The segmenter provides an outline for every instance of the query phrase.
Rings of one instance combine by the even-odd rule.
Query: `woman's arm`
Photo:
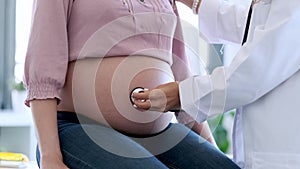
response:
[[[176,0],[184,4],[190,8],[192,9],[192,8],[194,1],[195,0]],[[197,6],[196,10],[198,10],[199,7],[201,3],[201,0],[199,0]]]
[[[60,150],[58,133],[57,124],[57,116],[56,118],[57,110],[57,99],[47,99],[45,100],[34,100],[30,102],[31,109],[33,114],[34,122],[36,127],[39,146],[41,160],[40,165],[42,169],[47,169],[47,168],[51,169],[55,168],[58,169],[62,169],[67,168],[63,163],[62,155]]]
[[[31,32],[28,44],[24,69],[24,81],[27,91],[26,105],[31,107],[37,132],[39,147],[41,156],[41,160],[40,164],[42,169],[67,168],[63,163],[59,145],[56,115],[57,113],[57,99],[59,99],[59,90],[63,87],[68,63],[68,41],[67,26],[68,16],[70,12],[70,7],[73,1],[71,0],[35,0],[34,3]]]
[[[207,122],[207,121],[200,123],[196,122],[198,121],[194,121],[188,124],[188,125],[194,132],[198,134],[209,142],[217,148],[218,148],[218,147],[212,134],[209,126]]]
[[[181,27],[181,22],[179,17],[178,10],[175,10],[174,11],[177,16],[177,23],[173,39],[172,54],[173,58],[173,63],[171,67],[176,81],[180,81],[192,76],[192,74],[189,67],[188,60],[188,56],[186,55],[185,48],[186,47],[184,42],[183,33]],[[209,128],[206,122],[204,122],[200,124],[198,123],[187,114],[189,113],[183,112],[179,112],[180,116],[176,116],[179,123],[181,123],[187,126],[193,130],[195,132],[213,144],[214,144],[214,140],[212,136]],[[176,82],[172,82],[173,85],[178,88],[178,83]],[[175,96],[179,97],[179,93],[174,92]],[[176,9],[177,8],[175,2],[173,5],[174,9]],[[180,101],[176,101],[176,97],[173,98],[175,98],[174,102],[175,104],[179,102]],[[172,106],[172,108],[177,107],[181,107],[178,105],[176,106]],[[193,3],[193,0],[189,0],[191,1],[191,7]],[[188,0],[185,1],[188,2]]]

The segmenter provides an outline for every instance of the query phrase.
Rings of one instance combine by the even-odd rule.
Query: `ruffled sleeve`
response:
[[[24,75],[24,81],[27,91],[27,97],[25,103],[28,107],[30,101],[36,99],[44,99],[53,98],[60,99],[59,95],[59,91],[64,85],[68,62],[68,35],[67,28],[68,18],[73,0],[35,0],[32,22],[31,32],[26,55]]]

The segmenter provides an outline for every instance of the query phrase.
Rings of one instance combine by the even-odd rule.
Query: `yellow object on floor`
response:
[[[29,161],[27,156],[21,153],[4,152],[0,152],[0,168],[3,167],[20,168],[21,168],[25,167],[27,162]]]
[[[17,161],[28,162],[28,157],[26,155],[19,153],[4,152],[0,152],[0,160],[11,161]]]

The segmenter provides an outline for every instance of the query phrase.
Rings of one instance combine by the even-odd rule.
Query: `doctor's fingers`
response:
[[[135,108],[139,109],[148,110],[150,109],[151,105],[150,101],[148,100],[144,101],[146,100],[136,100],[135,98],[134,102],[133,100]]]
[[[165,105],[167,104],[161,103],[163,102],[157,100],[155,101],[145,100],[147,101],[138,100],[134,100],[134,104],[137,109],[149,110],[151,111],[166,112],[166,107]]]
[[[145,100],[149,99],[150,91],[149,90],[145,90],[145,91],[138,93],[136,92],[132,94],[132,97],[136,100]]]
[[[167,98],[166,95],[162,89],[154,89],[152,90],[145,90],[142,92],[136,92],[132,93],[132,98],[136,100],[146,100],[150,99],[151,101],[155,101],[157,100],[165,102],[167,102]]]
[[[138,109],[148,110],[153,111],[164,112],[164,106],[163,106],[158,102],[152,102],[149,100],[145,101],[135,100],[134,103],[135,107]]]

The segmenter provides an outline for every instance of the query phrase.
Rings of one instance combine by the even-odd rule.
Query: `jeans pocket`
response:
[[[298,169],[300,165],[300,154],[286,153],[282,153],[264,152],[255,152],[251,153],[248,160],[248,164],[246,168],[255,169]]]

